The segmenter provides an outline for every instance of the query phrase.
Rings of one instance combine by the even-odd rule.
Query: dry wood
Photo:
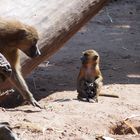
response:
[[[26,0],[22,1],[16,0],[1,0],[0,3],[0,16],[8,17],[13,18],[13,17],[24,22],[28,24],[33,25],[37,28],[40,34],[40,37],[39,46],[41,50],[42,55],[39,57],[31,60],[26,58],[27,57],[22,57],[22,66],[23,75],[26,76],[33,70],[42,62],[47,59],[60,49],[76,32],[100,10],[101,10],[108,0],[40,0]],[[10,85],[7,81],[6,83],[2,84],[0,84],[0,89],[5,89],[11,86]]]

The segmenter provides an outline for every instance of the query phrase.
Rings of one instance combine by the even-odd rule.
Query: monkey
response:
[[[8,76],[10,79],[11,73],[12,75],[12,70],[11,66],[5,57],[0,53],[0,83],[5,82]],[[7,93],[13,92],[12,88],[11,90],[8,90],[5,92],[0,91],[0,103],[4,101],[2,100],[4,100],[6,95],[7,95]],[[2,108],[3,111],[6,111],[4,110],[6,109]],[[1,110],[1,106],[0,108]]]
[[[99,63],[99,54],[94,50],[88,50],[84,52],[83,51],[83,56],[81,58],[82,64],[82,68],[81,66],[80,71],[77,80],[77,85],[78,99],[83,100],[85,97],[87,101],[90,101],[90,99],[93,99],[94,102],[98,102],[98,98],[101,88],[103,84],[103,78],[100,70]]]
[[[98,97],[100,96],[104,96],[118,98],[118,96],[117,95],[101,94],[100,95],[101,88],[103,85],[103,78],[102,74],[100,70],[99,61],[100,61],[99,54],[94,50],[85,50],[87,51],[83,52],[83,56],[81,57],[82,65],[80,69],[80,71],[77,80],[77,89],[78,95],[77,97],[79,100],[91,102],[98,102]]]
[[[96,86],[94,82],[95,81],[88,82],[90,81],[85,81],[84,84],[83,88],[84,86],[84,91],[87,91],[85,92],[86,94],[85,93],[86,97],[85,95],[87,101],[90,102],[89,98],[90,99],[91,99],[95,97],[96,95]]]
[[[4,56],[0,53],[0,83],[5,82],[8,76],[9,77],[10,77],[12,73],[12,71],[11,67],[9,63]],[[0,91],[0,101],[2,100],[4,96],[2,95],[4,94],[1,94],[3,92]]]
[[[6,79],[6,77],[10,77],[12,73],[11,65],[9,63],[5,57],[0,53],[0,82],[4,82]],[[5,75],[6,75],[6,76],[5,77]]]
[[[0,140],[19,140],[16,135],[12,130],[10,127],[9,123],[7,122],[1,122],[0,125]]]
[[[35,100],[26,83],[22,75],[21,71],[21,67],[19,49],[29,57],[32,58],[37,57],[41,54],[38,48],[37,43],[39,39],[38,33],[36,29],[33,27],[22,23],[22,22],[15,20],[9,20],[0,18],[0,51],[8,61],[10,63],[12,70],[12,74],[10,78],[6,75],[11,84],[16,88],[22,96],[24,100],[25,101],[32,104],[34,106],[41,108],[37,101]]]
[[[7,78],[5,77],[10,77],[12,72],[12,71],[11,67],[9,63],[4,56],[0,53],[0,83],[4,82]],[[1,90],[0,92],[0,103],[4,98],[4,96]],[[4,110],[3,107],[2,109]]]

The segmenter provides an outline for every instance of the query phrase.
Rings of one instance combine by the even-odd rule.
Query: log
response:
[[[24,76],[27,76],[32,71],[42,62],[47,59],[59,50],[72,36],[100,10],[104,7],[108,0],[26,0],[22,1],[16,0],[1,0],[0,3],[0,16],[3,17],[14,18],[19,20],[25,23],[30,25],[34,25],[37,29],[39,33],[40,37],[39,45],[41,52],[41,56],[33,59],[32,60],[24,56],[21,60],[22,60],[22,71]],[[6,83],[0,84],[0,89],[6,89],[10,87],[11,86],[7,81]]]

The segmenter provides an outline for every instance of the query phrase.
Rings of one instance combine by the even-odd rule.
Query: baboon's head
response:
[[[23,29],[20,30],[21,34],[20,33],[21,39],[18,44],[18,48],[22,51],[28,56],[32,58],[39,56],[41,54],[39,50],[37,45],[38,39],[39,39],[38,34],[35,28],[27,25],[25,25]]]
[[[81,58],[82,64],[86,66],[96,66],[97,63],[99,63],[99,54],[94,50],[85,50],[87,51],[83,52],[83,56]]]

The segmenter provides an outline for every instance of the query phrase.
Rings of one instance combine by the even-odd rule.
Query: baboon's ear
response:
[[[94,62],[95,61],[98,59],[98,55],[95,55],[93,58]]]

